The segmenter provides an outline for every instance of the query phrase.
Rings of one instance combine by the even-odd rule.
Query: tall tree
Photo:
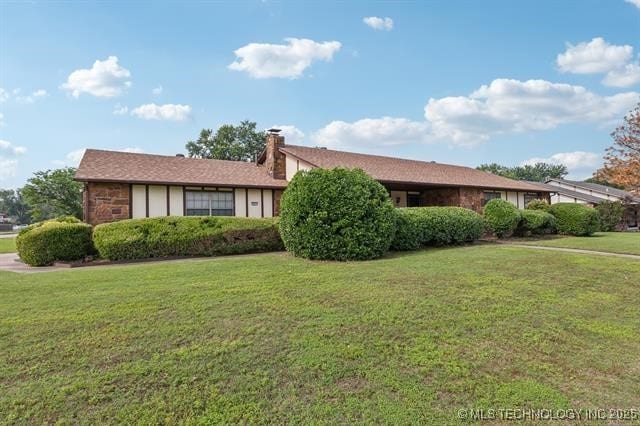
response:
[[[202,129],[198,139],[194,141],[188,141],[186,146],[189,157],[216,159],[239,161],[253,161],[265,149],[266,132],[256,130],[257,126],[255,122],[245,120],[236,126],[228,124],[222,126],[214,133],[212,129]]]
[[[611,134],[614,142],[612,146],[607,148],[604,160],[604,166],[594,174],[595,178],[617,184],[627,190],[640,193],[640,101],[634,109],[625,116],[623,124],[615,129]]]
[[[22,190],[22,194],[29,208],[29,212],[35,221],[45,220],[54,217],[66,215],[71,215],[80,218],[82,217],[82,184],[74,180],[75,172],[75,168],[67,167],[67,168],[34,172],[34,177],[30,178]]]
[[[28,207],[23,198],[21,189],[15,190],[11,189],[0,190],[0,211],[7,214],[15,219],[18,224],[26,224],[30,223],[30,216],[28,211]]]
[[[543,182],[549,178],[556,178],[561,179],[569,173],[565,165],[559,164],[554,164],[539,162],[537,164],[509,167],[500,165],[496,163],[486,164],[480,165],[477,169],[495,174],[501,176],[517,180],[523,180],[539,182]]]

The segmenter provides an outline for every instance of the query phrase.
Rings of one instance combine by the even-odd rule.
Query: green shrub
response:
[[[263,219],[224,217],[159,217],[155,218],[133,219],[99,225],[94,228],[94,243],[101,257],[111,260],[127,260],[162,257],[185,256],[206,256],[264,252],[282,250],[283,246],[277,230],[277,219]]]
[[[511,203],[505,200],[499,199],[492,199],[484,206],[484,216],[489,227],[498,237],[507,237],[512,235],[516,229],[520,221],[521,215],[520,211]]]
[[[294,255],[312,259],[341,260],[362,260],[375,258],[384,254],[389,248],[395,229],[395,217],[393,205],[385,188],[361,170],[338,169],[314,169],[297,173],[289,184],[282,197],[281,209],[280,232],[286,248]]]
[[[21,230],[16,239],[16,246],[18,254],[22,261],[31,266],[43,266],[50,265],[56,261],[70,261],[79,260],[93,253],[92,234],[92,229],[90,225],[82,223],[74,218],[64,217],[34,224]]]
[[[459,207],[419,207],[415,208],[402,208],[396,209],[396,232],[390,248],[396,250],[413,250],[427,246],[438,246],[459,244],[476,240],[481,236],[484,230],[484,222],[482,216],[470,210]]]
[[[603,201],[595,207],[600,216],[600,230],[605,232],[617,230],[619,225],[623,222],[625,208],[622,202],[618,201]]]
[[[600,221],[598,211],[585,205],[576,203],[560,203],[552,205],[549,212],[556,218],[557,229],[559,233],[580,236],[586,236],[591,235],[599,230],[599,223]]]
[[[554,233],[556,230],[556,221],[554,216],[544,211],[533,209],[535,210],[525,210],[521,211],[521,220],[515,233],[521,236],[528,236],[536,233],[537,235]]]
[[[540,210],[546,212],[548,212],[550,208],[550,204],[545,200],[536,199],[529,202],[525,207],[526,210]]]

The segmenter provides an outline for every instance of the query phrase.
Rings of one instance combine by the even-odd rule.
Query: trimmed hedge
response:
[[[277,230],[277,219],[262,219],[227,217],[162,217],[125,220],[96,226],[93,235],[95,247],[102,258],[113,260],[129,260],[162,257],[187,256],[210,256],[275,251],[282,250],[283,246]]]
[[[498,237],[507,237],[512,235],[516,229],[521,219],[521,212],[511,203],[505,200],[499,199],[492,199],[484,206],[484,216],[489,227]]]
[[[528,236],[534,234],[548,234],[556,232],[556,220],[554,216],[544,211],[533,209],[535,210],[525,210],[521,211],[521,220],[515,233],[521,236]]]
[[[591,235],[599,230],[599,226],[600,220],[598,211],[593,208],[577,203],[558,203],[552,205],[549,211],[556,219],[557,229],[559,233],[580,236],[587,236]]]
[[[541,200],[537,199],[529,202],[525,207],[526,210],[540,210],[546,212],[548,212],[550,208],[550,204],[545,200]]]
[[[460,244],[467,242],[471,242],[480,238],[484,230],[484,222],[482,216],[473,211],[459,207],[414,207],[410,208],[396,208],[396,233],[391,245],[391,250],[413,250],[428,246],[438,246]]]
[[[309,171],[298,172],[291,181],[282,196],[281,207],[280,232],[286,248],[296,256],[312,259],[335,260],[343,261],[372,259],[381,256],[388,250],[395,231],[395,218],[394,207],[385,188],[361,170],[335,169],[330,170],[317,168]]]
[[[72,217],[63,217],[34,224],[22,229],[16,239],[16,246],[18,254],[22,261],[31,266],[45,266],[50,265],[57,261],[73,261],[82,259],[93,253],[92,230],[90,225],[82,223],[77,219]]]

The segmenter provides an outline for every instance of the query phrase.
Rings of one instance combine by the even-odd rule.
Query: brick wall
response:
[[[474,188],[460,188],[460,202],[459,206],[476,211],[476,212],[481,213],[483,208],[482,203],[484,196],[482,189]]]
[[[435,188],[433,189],[427,189],[422,192],[421,197],[421,205],[426,206],[459,206],[459,197],[458,188]]]
[[[130,218],[130,188],[129,184],[123,183],[98,183],[90,182],[85,185],[85,189],[83,194],[84,208],[84,221],[92,225],[126,219]]]
[[[286,158],[284,154],[279,151],[279,147],[284,147],[284,137],[272,133],[268,133],[266,141],[266,158],[265,165],[266,165],[268,174],[275,179],[286,179]]]

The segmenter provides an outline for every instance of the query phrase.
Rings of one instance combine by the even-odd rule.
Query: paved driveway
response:
[[[5,271],[21,273],[36,273],[53,271],[66,269],[68,268],[51,266],[49,267],[31,267],[19,261],[17,253],[8,253],[6,254],[0,254],[0,271]]]

